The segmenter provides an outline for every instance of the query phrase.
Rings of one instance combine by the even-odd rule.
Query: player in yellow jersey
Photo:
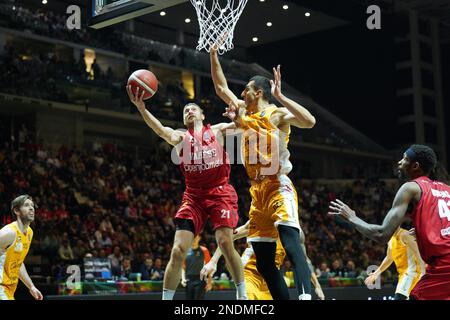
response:
[[[256,76],[250,79],[241,95],[242,101],[230,90],[220,64],[217,52],[217,43],[210,51],[211,73],[217,95],[229,106],[224,115],[230,118],[243,133],[243,138],[241,148],[245,167],[251,182],[250,192],[252,200],[249,216],[250,223],[248,240],[251,244],[256,255],[258,271],[266,281],[274,300],[289,299],[289,294],[287,286],[275,263],[276,242],[279,237],[289,259],[293,265],[299,299],[311,300],[311,285],[310,281],[311,273],[308,267],[305,256],[299,245],[300,241],[297,193],[291,181],[287,176],[292,169],[292,165],[289,159],[288,143],[291,125],[301,128],[312,128],[315,124],[315,119],[307,109],[284,95],[281,90],[281,75],[280,66],[273,69],[274,75],[273,80],[260,76]],[[272,97],[284,107],[278,107],[270,102]]]
[[[272,300],[272,297],[264,279],[257,270],[256,259],[251,243],[250,243],[243,253],[241,259],[244,269],[244,277],[246,285],[247,296],[249,300]],[[200,273],[201,279],[206,279],[212,276],[216,271],[218,262],[222,254],[219,247],[211,259],[202,269]],[[286,255],[279,239],[278,239],[276,247],[275,261],[277,269],[280,269]],[[232,240],[237,240],[248,236],[249,230],[249,221],[246,224],[236,229]],[[313,270],[311,273],[311,281],[315,287],[315,291],[320,300],[324,300],[325,298],[320,284]],[[300,230],[301,236],[301,246],[307,258],[308,265],[311,271],[313,268],[312,264],[306,253],[306,248],[304,244],[304,234],[302,230]]]
[[[31,197],[27,195],[21,195],[13,200],[11,204],[11,211],[17,218],[17,220],[3,227],[0,231],[0,300],[14,300],[14,294],[18,284],[19,279],[27,286],[32,296],[37,300],[43,300],[41,292],[35,287],[26,270],[24,261],[29,249],[33,236],[33,232],[29,225],[34,220],[35,214],[35,210],[33,201]]]
[[[396,300],[405,300],[409,299],[409,294],[416,284],[425,273],[425,264],[420,255],[417,243],[415,239],[406,229],[398,228],[388,243],[386,256],[379,267],[365,279],[365,285],[373,285],[377,278],[394,262],[399,275],[394,298]]]

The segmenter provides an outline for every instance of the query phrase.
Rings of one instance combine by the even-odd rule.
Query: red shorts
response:
[[[419,281],[411,292],[410,296],[417,300],[450,300],[450,257],[446,257],[432,266],[428,266],[425,274]]]
[[[181,205],[175,216],[176,219],[187,219],[192,220],[195,230],[195,235],[201,233],[209,216],[213,229],[215,230],[222,227],[226,227],[234,229],[237,225],[239,217],[238,214],[238,198],[234,187],[229,184],[219,186],[208,189],[187,188],[184,193]]]

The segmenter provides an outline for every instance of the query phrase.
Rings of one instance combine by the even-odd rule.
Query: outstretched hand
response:
[[[329,206],[330,212],[329,210],[328,214],[336,215],[340,215],[347,220],[353,219],[352,218],[356,217],[355,211],[353,210],[349,207],[345,203],[338,199],[336,199],[336,202],[332,201],[331,200],[331,205]]]
[[[140,89],[141,88],[137,87],[135,92],[133,95],[131,85],[127,85],[126,89],[130,100],[137,108],[140,112],[143,112],[145,109],[145,103],[143,99],[145,92],[143,89],[141,95],[140,93]]]
[[[227,38],[228,34],[228,32],[224,32],[221,37],[217,39],[214,43],[211,41],[209,42],[210,48],[210,53],[217,53],[217,52],[224,44]]]
[[[273,70],[274,78],[273,80],[270,80],[271,89],[271,93],[274,98],[278,99],[282,95],[281,90],[281,74],[280,65],[278,65],[276,69],[274,66]]]
[[[217,264],[211,261],[208,262],[208,263],[204,265],[200,272],[200,279],[204,281],[207,281],[208,279],[209,277],[210,279],[215,272],[216,272],[217,268]]]
[[[232,121],[234,121],[238,119],[240,109],[238,105],[235,102],[231,101],[228,107],[226,108],[224,114],[223,112],[223,116],[227,117]]]

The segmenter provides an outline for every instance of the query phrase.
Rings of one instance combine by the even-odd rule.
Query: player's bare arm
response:
[[[216,43],[210,50],[211,74],[213,81],[215,89],[216,94],[228,105],[232,102],[240,107],[245,105],[244,101],[239,99],[228,87],[227,81],[224,74],[221,66],[219,60],[217,50],[218,46]]]
[[[43,296],[41,292],[36,288],[31,279],[29,276],[24,263],[22,263],[19,273],[19,278],[25,285],[29,290],[31,295],[37,300],[42,300]]]
[[[229,122],[227,123],[219,123],[212,126],[211,127],[212,130],[215,135],[224,135],[222,136],[231,135],[236,135],[241,130],[237,128],[235,123],[233,122]]]
[[[393,202],[393,205],[387,214],[382,224],[383,225],[369,224],[357,217],[355,211],[350,208],[344,203],[337,199],[335,203],[333,200],[328,208],[332,211],[328,214],[337,214],[349,221],[358,231],[367,237],[375,241],[383,243],[387,243],[399,226],[400,226],[408,208],[409,203],[413,201],[418,201],[421,193],[420,187],[415,182],[407,182],[398,191]]]
[[[379,267],[371,274],[364,281],[366,285],[373,285],[376,280],[393,262],[391,251],[390,247],[388,245],[386,257],[383,260]]]
[[[291,99],[287,98],[282,92],[281,87],[281,69],[279,64],[277,68],[273,68],[274,78],[273,80],[270,80],[272,96],[285,108],[279,108],[273,115],[271,121],[275,126],[286,124],[292,125],[296,127],[303,128],[311,128],[315,126],[316,120],[315,118],[307,109]]]
[[[127,92],[129,97],[131,101],[136,107],[140,113],[147,125],[159,136],[172,145],[175,146],[181,142],[183,138],[184,133],[179,130],[175,130],[169,127],[165,126],[155,117],[146,109],[143,99],[145,93],[144,91],[140,92],[139,86],[136,90],[134,95],[131,90],[131,86],[127,86]]]

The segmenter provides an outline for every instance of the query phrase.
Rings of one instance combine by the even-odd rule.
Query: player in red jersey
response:
[[[331,202],[329,214],[338,214],[348,220],[362,234],[376,241],[387,243],[402,222],[410,205],[412,208],[411,217],[415,226],[416,237],[421,257],[427,264],[426,272],[409,295],[411,299],[422,300],[450,300],[450,186],[431,178],[433,171],[437,164],[437,156],[431,148],[421,145],[413,145],[404,152],[403,159],[399,161],[399,173],[413,181],[405,182],[398,191],[393,202],[393,206],[387,214],[382,225],[369,224],[357,217],[354,211],[341,201]]]
[[[234,248],[233,239],[233,230],[236,226],[238,221],[238,198],[235,190],[229,183],[230,165],[227,152],[223,149],[223,136],[226,130],[234,128],[234,123],[220,123],[212,126],[203,124],[205,117],[202,110],[197,104],[189,103],[183,108],[183,120],[188,131],[177,130],[164,126],[146,109],[143,99],[144,92],[140,93],[138,88],[134,96],[129,85],[127,91],[130,99],[137,108],[148,126],[157,134],[174,147],[180,164],[181,170],[185,178],[186,189],[183,196],[182,203],[175,217],[176,231],[170,259],[165,272],[163,287],[163,300],[172,300],[176,289],[181,279],[182,264],[195,236],[201,232],[208,218],[213,227],[218,245],[222,251],[236,286],[238,299],[246,299],[246,292],[242,266],[239,255]]]

